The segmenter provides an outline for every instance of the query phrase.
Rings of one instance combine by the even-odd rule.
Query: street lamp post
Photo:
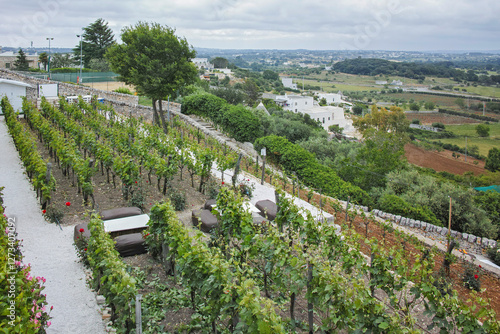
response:
[[[45,39],[49,41],[49,50],[48,65],[48,77],[50,81],[50,64],[51,52],[50,41],[54,39],[55,38],[47,38]]]
[[[82,41],[83,35],[77,35],[78,38],[79,36],[81,40],[80,41],[80,71],[78,83],[81,84],[82,78],[82,49],[83,43]]]

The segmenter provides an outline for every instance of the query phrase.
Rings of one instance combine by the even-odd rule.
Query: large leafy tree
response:
[[[14,66],[16,70],[25,71],[29,70],[29,63],[27,59],[27,57],[24,51],[20,48],[18,52],[18,55],[15,62],[14,61]]]
[[[99,18],[88,26],[84,28],[82,43],[82,50],[84,67],[89,67],[91,60],[95,59],[100,60],[104,59],[105,52],[114,42],[114,35],[111,29],[109,28],[108,23],[101,18]],[[73,49],[75,56],[75,58],[79,63],[80,60],[80,43]]]
[[[165,132],[168,130],[162,107],[162,100],[171,95],[182,86],[195,82],[197,75],[196,66],[190,61],[196,54],[185,38],[181,38],[175,35],[175,29],[155,23],[148,23],[140,22],[133,26],[125,27],[122,31],[121,38],[124,44],[115,44],[107,50],[106,57],[110,63],[112,70],[120,75],[120,79],[127,83],[135,86],[137,91],[151,98],[153,103],[153,116],[155,124],[159,124],[158,111]],[[157,101],[159,108],[157,112]]]

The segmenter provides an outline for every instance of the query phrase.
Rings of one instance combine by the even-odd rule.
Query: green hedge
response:
[[[181,111],[184,114],[192,114],[208,118],[213,122],[222,128],[225,132],[238,141],[243,142],[253,142],[262,135],[262,132],[259,118],[250,110],[242,105],[234,106],[229,104],[223,99],[208,93],[186,96],[183,100]]]
[[[433,224],[437,226],[444,226],[441,222],[429,208],[420,206],[415,204],[411,204],[407,202],[403,199],[395,195],[385,194],[379,201],[379,208],[385,212],[389,212],[393,214],[422,221]]]
[[[315,189],[321,189],[324,194],[337,198],[345,200],[350,196],[352,202],[369,206],[372,204],[371,199],[365,191],[360,188],[342,180],[333,169],[319,163],[314,155],[298,145],[289,142],[286,138],[273,135],[257,139],[255,146],[258,151],[262,148],[266,147],[268,159],[280,165],[288,172],[295,172],[303,183]]]

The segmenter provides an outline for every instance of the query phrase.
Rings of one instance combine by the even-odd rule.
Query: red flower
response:
[[[64,204],[69,207],[71,204],[69,201]]]
[[[148,183],[147,179],[146,182],[147,183]]]
[[[479,267],[480,268],[482,268],[480,264]]]
[[[476,273],[474,276],[475,279],[478,279],[479,277]]]
[[[84,248],[84,251],[87,251],[87,248]]]
[[[224,182],[222,182],[222,185],[224,185]]]
[[[81,227],[79,230],[80,233],[83,233],[84,231],[83,227],[82,229]]]
[[[135,181],[136,184],[139,182]]]
[[[46,212],[45,208],[43,211],[42,209],[42,213],[45,214]]]

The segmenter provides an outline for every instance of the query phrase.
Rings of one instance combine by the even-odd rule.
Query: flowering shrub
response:
[[[85,231],[82,227],[79,231],[80,235],[79,235],[74,243],[75,247],[77,251],[77,254],[84,265],[87,267],[89,266],[89,263],[87,255],[88,240],[83,234]]]
[[[468,262],[465,262],[463,266],[464,268],[464,273],[462,277],[462,279],[466,288],[477,291],[480,291],[481,285],[480,279],[481,273],[481,268],[480,266],[478,267]]]
[[[255,186],[254,184],[249,182],[251,180],[247,179],[245,180],[239,184],[238,188],[240,193],[242,196],[246,196],[250,199],[251,199],[253,195],[253,191],[255,190]]]
[[[0,253],[5,256],[0,256],[0,307],[2,318],[0,322],[0,332],[5,333],[45,333],[45,329],[51,325],[50,318],[50,313],[46,301],[46,295],[41,293],[44,289],[45,277],[32,277],[30,264],[26,265],[22,263],[21,243],[17,238],[13,221],[5,216],[3,207],[0,205]],[[0,199],[1,193],[3,186],[0,190]]]

